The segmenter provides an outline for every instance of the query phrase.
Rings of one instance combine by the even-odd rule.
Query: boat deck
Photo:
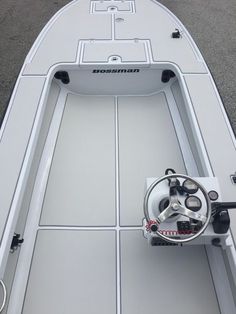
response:
[[[110,96],[82,96],[69,93],[64,96],[65,104],[59,99],[54,115],[38,174],[39,185],[36,180],[31,211],[25,233],[29,237],[32,232],[37,234],[36,242],[32,244],[34,248],[32,261],[28,260],[27,284],[22,313],[27,314],[55,313],[59,314],[80,312],[85,314],[102,313],[144,314],[149,307],[157,313],[161,310],[167,313],[199,313],[214,314],[219,313],[218,305],[207,257],[205,246],[183,247],[150,247],[143,235],[142,226],[143,213],[142,206],[146,177],[162,176],[165,169],[171,166],[181,173],[185,172],[184,164],[165,93],[161,92],[150,96],[133,97],[129,96],[116,97]],[[55,141],[55,149],[50,153],[47,149]],[[57,111],[61,113],[62,120],[59,124]],[[55,128],[60,125],[58,133]]]
[[[235,186],[230,179],[235,171],[236,146],[234,137],[212,78],[204,61],[193,40],[184,27],[173,14],[154,0],[119,0],[101,1],[75,0],[60,11],[43,29],[28,55],[16,84],[0,134],[1,199],[0,224],[1,245],[0,256],[0,279],[4,278],[9,293],[7,314],[71,314],[80,312],[84,314],[143,314],[149,311],[182,314],[211,314],[235,312],[233,297],[235,289],[230,268],[235,269],[234,265],[228,265],[220,248],[208,246],[150,247],[143,233],[143,200],[147,178],[163,176],[166,168],[173,168],[179,173],[185,173],[192,177],[203,176],[216,176],[219,180],[223,201],[235,201]],[[18,233],[26,240],[16,254],[8,255],[14,231]],[[163,79],[165,70],[172,71],[170,81]],[[172,37],[178,29],[180,35],[179,39]],[[232,240],[230,253],[235,254]],[[231,217],[234,236],[236,231]]]

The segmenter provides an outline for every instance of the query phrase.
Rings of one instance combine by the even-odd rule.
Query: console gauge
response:
[[[189,180],[185,180],[183,183],[183,187],[185,191],[186,192],[190,194],[195,194],[198,190],[198,186],[193,182]]]
[[[200,210],[202,206],[202,202],[201,201],[198,197],[194,196],[190,196],[186,198],[185,202],[185,206],[189,209],[195,212],[199,211]]]
[[[208,194],[211,201],[216,201],[217,200],[219,196],[217,192],[213,190],[208,193]]]

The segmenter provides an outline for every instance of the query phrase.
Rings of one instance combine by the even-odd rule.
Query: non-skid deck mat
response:
[[[109,314],[115,314],[116,310],[116,272],[115,231],[53,231],[48,230],[38,232],[37,240],[27,288],[23,311],[24,314],[94,314],[98,313]]]
[[[180,173],[185,173],[183,161],[177,138],[164,92],[152,96],[138,97],[118,97],[116,105],[115,97],[101,97],[68,95],[48,181],[40,224],[45,225],[82,226],[114,226],[117,222],[117,211],[119,211],[120,224],[126,226],[142,225],[143,215],[142,204],[145,190],[146,178],[162,176],[166,168],[173,168]],[[120,208],[116,208],[116,200],[120,200]],[[116,159],[116,148],[118,152]],[[118,175],[115,174],[118,168]]]
[[[67,100],[63,117],[54,154],[46,191],[41,220],[42,225],[106,226],[115,224],[115,219],[116,215],[115,210],[115,106],[114,97],[94,97],[80,96],[69,94]]]
[[[143,238],[142,231],[121,231],[121,238],[121,314],[142,314],[147,312],[173,314],[219,314],[218,305],[212,281],[208,262],[204,246],[174,247],[152,247],[147,245],[147,240]]]
[[[120,183],[120,213],[121,225],[141,225],[143,216],[143,201],[145,189],[146,178],[151,177],[159,177],[164,175],[165,169],[169,168],[173,168],[179,173],[185,173],[183,161],[177,138],[164,93],[160,93],[155,95],[147,97],[121,97],[118,99],[119,135],[119,151]]]
[[[112,230],[42,230],[38,232],[22,314],[40,314],[44,313],[57,314],[95,314],[99,313],[108,314],[142,314],[150,312],[156,313],[177,314],[219,314],[218,305],[212,281],[206,254],[204,246],[180,247],[150,247],[145,239],[141,230],[119,230]],[[120,242],[117,247],[117,232],[120,232]]]

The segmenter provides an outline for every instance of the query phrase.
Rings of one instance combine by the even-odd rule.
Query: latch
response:
[[[181,37],[181,33],[180,33],[179,29],[175,29],[174,33],[173,31],[172,34],[172,38],[180,38]]]
[[[234,174],[230,176],[231,178],[232,183],[235,184],[236,184],[236,171]]]
[[[13,237],[11,245],[10,250],[11,253],[15,252],[21,245],[24,241],[23,237],[22,239],[20,235],[20,234],[15,233]]]

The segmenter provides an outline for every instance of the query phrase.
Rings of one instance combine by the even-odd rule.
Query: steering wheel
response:
[[[197,238],[204,232],[208,225],[210,221],[211,217],[211,203],[207,192],[205,188],[198,182],[194,179],[186,175],[180,174],[171,174],[162,177],[154,181],[150,186],[147,191],[145,195],[143,206],[144,212],[145,217],[148,225],[151,225],[154,221],[150,219],[149,212],[149,208],[148,204],[149,202],[149,198],[154,188],[164,181],[168,179],[170,187],[169,194],[169,204],[158,216],[155,221],[156,227],[153,232],[163,239],[169,242],[180,244],[188,242],[193,240]],[[177,214],[199,221],[203,223],[200,229],[195,233],[191,236],[187,238],[174,238],[167,236],[158,230],[159,224],[167,220],[167,219],[174,214]],[[177,181],[178,183],[178,178],[186,179],[195,184],[199,189],[202,193],[206,202],[206,215],[201,214],[193,211],[180,204],[178,197],[178,192],[176,186]]]

